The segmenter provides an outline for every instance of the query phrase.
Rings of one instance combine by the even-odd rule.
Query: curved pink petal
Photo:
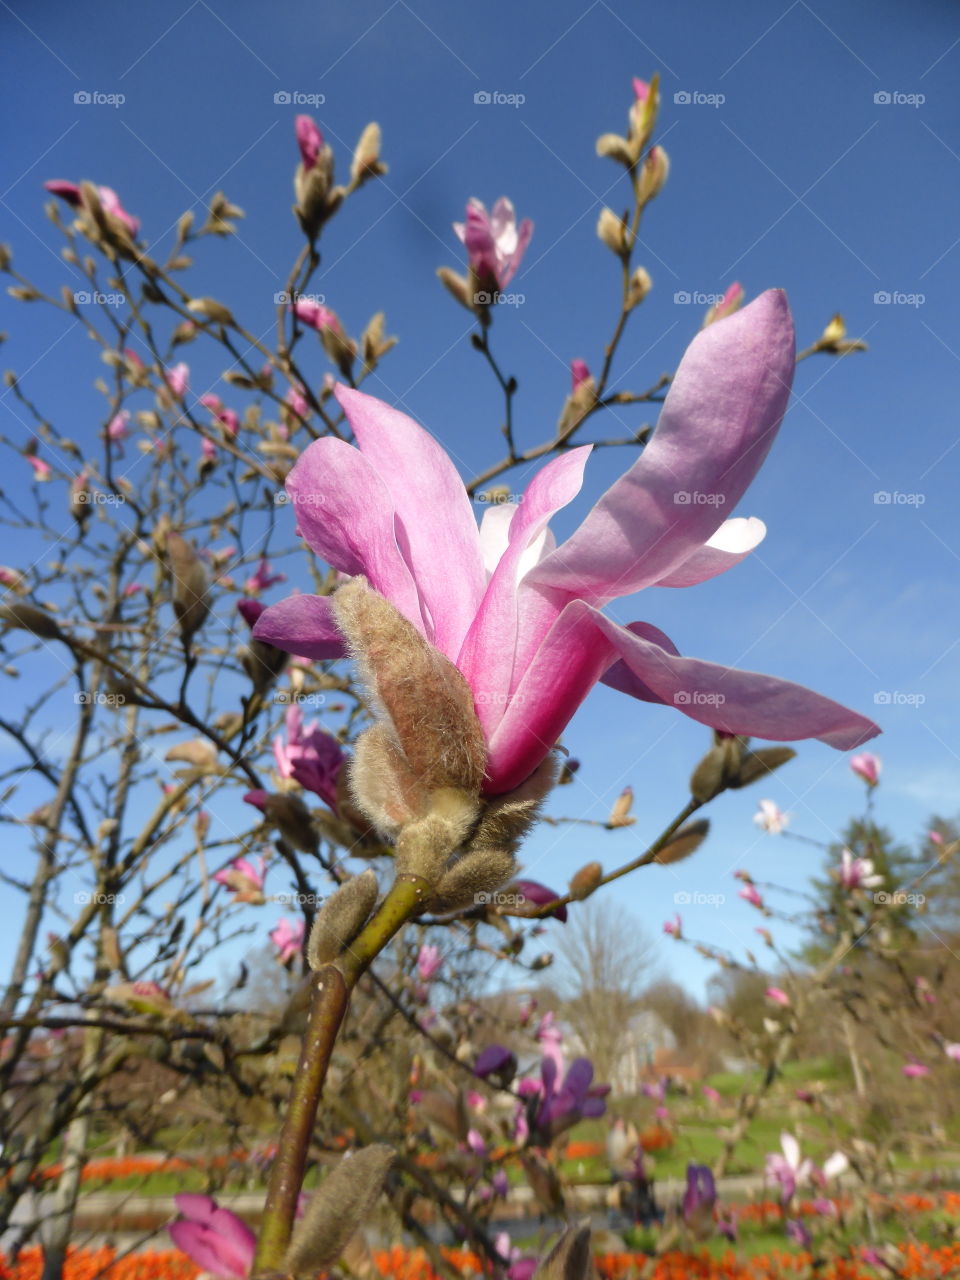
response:
[[[763,521],[755,517],[727,519],[706,543],[681,564],[653,585],[664,587],[684,587],[696,585],[727,571],[742,560],[762,542],[766,534],[766,527]]]
[[[364,456],[381,477],[390,494],[396,516],[396,539],[418,589],[428,636],[445,655],[454,662],[481,601],[486,583],[476,519],[465,486],[450,458],[433,437],[408,416],[363,393],[338,385],[335,391]],[[400,601],[379,587],[400,608]]]
[[[535,570],[531,580],[597,603],[630,594],[671,574],[711,538],[752,480],[770,448],[787,406],[794,368],[794,329],[784,293],[771,289],[735,315],[704,330],[692,341],[680,364],[651,441],[637,461],[602,497],[576,532]]]
[[[505,289],[514,277],[529,244],[534,230],[534,222],[526,217],[521,223],[518,230],[516,246],[500,267],[499,282],[501,289]]]
[[[330,437],[311,442],[291,471],[284,484],[296,516],[297,528],[314,552],[334,568],[350,575],[365,574],[371,586],[394,604],[419,630],[425,630],[415,580],[398,544],[400,520],[394,514],[393,496],[386,482],[384,469],[346,442]]]
[[[482,558],[488,578],[492,576],[509,544],[509,530],[514,514],[518,508],[517,503],[498,503],[487,508],[482,518],[479,531]]]
[[[186,1254],[203,1269],[224,1280],[246,1280],[253,1260],[254,1243],[251,1232],[251,1243],[248,1253],[238,1249],[234,1243],[226,1240],[207,1224],[191,1221],[179,1221],[171,1224],[168,1231],[176,1247]]]
[[[520,602],[518,587],[526,556],[552,516],[574,498],[581,488],[584,468],[592,446],[582,446],[555,458],[534,476],[510,522],[507,548],[500,558],[456,663],[474,692],[478,716],[486,736],[490,736],[504,714],[512,684]]]
[[[254,638],[289,653],[315,660],[327,660],[344,656],[346,651],[343,640],[336,626],[330,598],[304,594],[295,595],[268,607],[261,612],[253,627]]]
[[[881,732],[872,721],[804,687],[777,678],[680,656],[661,631],[639,622],[625,629],[583,601],[573,601],[562,611],[521,680],[490,743],[486,790],[495,795],[520,784],[548,753],[594,684],[609,673],[619,657],[634,681],[610,681],[635,697],[670,705],[691,718],[720,731],[778,741],[816,738],[843,751],[854,748]]]
[[[488,214],[483,203],[473,197],[467,204],[465,225],[462,238],[468,253],[470,265],[478,277],[492,276],[497,279],[497,251]]]
[[[246,1275],[252,1264],[256,1245],[256,1236],[243,1220],[227,1208],[217,1207],[210,1221],[210,1226],[221,1238],[223,1250],[231,1249],[238,1260],[245,1261],[245,1268],[242,1274]]]

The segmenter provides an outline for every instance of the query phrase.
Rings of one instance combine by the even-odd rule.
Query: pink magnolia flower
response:
[[[942,845],[944,842],[944,837],[938,830],[930,830],[928,833],[928,840],[938,845]]]
[[[121,443],[129,436],[129,427],[130,413],[126,410],[120,410],[110,421],[107,426],[107,438],[117,444]]]
[[[298,385],[292,385],[288,390],[285,397],[285,403],[288,405],[292,412],[305,419],[309,414],[309,405],[303,388]]]
[[[50,465],[45,461],[33,455],[27,455],[27,460],[29,464],[33,469],[35,481],[42,482],[49,482],[51,471]]]
[[[255,573],[248,578],[244,587],[245,594],[254,596],[278,583],[286,581],[287,574],[281,573],[271,574],[269,561],[266,557],[262,557]]]
[[[316,721],[304,726],[302,713],[297,705],[291,705],[285,716],[286,743],[279,734],[274,740],[273,747],[278,773],[284,778],[291,778],[306,789],[321,797],[333,811],[337,812],[337,779],[344,760],[342,748],[336,738],[320,728]]]
[[[766,1156],[765,1171],[767,1177],[775,1180],[780,1183],[782,1203],[787,1204],[791,1200],[799,1185],[809,1180],[813,1172],[814,1167],[811,1159],[802,1157],[798,1140],[791,1134],[784,1132],[781,1136],[781,1153],[771,1153]]]
[[[708,1085],[704,1085],[701,1090],[703,1097],[713,1104],[719,1104],[722,1100],[722,1096],[718,1090],[713,1087]]]
[[[948,1043],[944,1045],[944,1052],[954,1061],[960,1062],[960,1043]]]
[[[748,883],[738,892],[738,896],[757,908],[762,909],[764,905],[762,897],[754,884]]]
[[[7,587],[15,587],[21,582],[23,575],[18,571],[8,566],[0,566],[0,585]]]
[[[140,228],[140,221],[128,213],[123,207],[116,192],[112,188],[101,186],[97,188],[101,205],[106,212],[120,221],[129,231],[132,236],[136,236]],[[44,183],[44,188],[62,199],[73,207],[78,208],[83,206],[83,192],[78,185],[62,180],[51,180]]]
[[[753,815],[753,821],[763,830],[769,834],[781,834],[789,823],[791,816],[783,811],[771,800],[763,799],[758,802],[758,812]]]
[[[648,586],[692,586],[731,568],[757,545],[766,531],[761,521],[719,515],[737,503],[767,454],[786,406],[794,365],[793,325],[783,293],[771,290],[733,317],[698,334],[680,364],[650,444],[563,545],[556,549],[547,521],[578,494],[590,445],[568,450],[538,471],[519,504],[491,507],[478,534],[469,497],[452,463],[433,438],[405,415],[362,393],[339,385],[336,393],[360,448],[329,437],[310,443],[286,481],[301,533],[320,558],[345,574],[364,574],[462,673],[473,691],[488,746],[487,794],[507,793],[526,779],[546,756],[593,685],[599,680],[640,700],[668,705],[721,732],[785,741],[811,737],[847,750],[880,732],[873,722],[816,693],[784,680],[682,657],[667,635],[647,622],[619,625],[599,611],[604,604]],[[285,650],[322,660],[345,654],[328,598],[300,594],[266,610],[256,625],[254,636]],[[722,497],[723,502],[689,502],[693,491]]]
[[[852,890],[863,888],[872,888],[883,884],[884,876],[874,873],[874,864],[872,860],[854,856],[850,850],[845,848],[841,854],[841,865],[835,872],[840,885],[845,889]]]
[[[254,1257],[256,1238],[250,1228],[229,1210],[222,1208],[209,1196],[191,1193],[183,1193],[174,1197],[174,1202],[181,1217],[167,1228],[175,1246],[211,1275],[226,1280],[246,1280],[252,1268]]]
[[[923,1078],[931,1074],[931,1068],[923,1063],[915,1061],[905,1064],[902,1068],[902,1073],[904,1077],[911,1079],[916,1079]]]
[[[240,857],[233,859],[228,868],[221,869],[212,877],[215,881],[224,885],[233,893],[236,902],[246,902],[259,905],[264,902],[265,862],[263,856],[258,856],[256,866],[246,858]]]
[[[571,361],[570,367],[572,383],[572,390],[576,391],[581,384],[591,377],[591,372],[586,362],[578,358],[576,358]]]
[[[543,906],[558,899],[561,895],[550,888],[538,882],[526,879],[520,879],[511,882],[509,888],[520,900],[531,903],[535,906]],[[560,905],[547,914],[565,923],[568,917],[566,905]]]
[[[783,989],[773,986],[769,986],[765,992],[766,997],[774,1003],[784,1007],[789,1007],[791,1003],[789,995]]]
[[[438,947],[433,945],[424,944],[420,947],[416,964],[418,977],[424,983],[430,982],[442,965],[442,956]]]
[[[178,398],[182,398],[188,389],[190,368],[185,362],[181,362],[176,365],[164,371],[164,378],[172,393]]]
[[[323,136],[315,121],[309,115],[301,114],[296,117],[295,124],[295,131],[304,169],[309,170],[314,167],[324,143]]]
[[[665,921],[663,925],[663,932],[668,935],[678,939],[682,936],[682,924],[680,915],[676,913],[672,920]]]
[[[871,787],[877,786],[882,768],[882,763],[879,757],[869,752],[863,752],[851,758],[849,763],[851,770]]]
[[[212,441],[205,437],[201,441],[201,454],[203,461],[210,462],[216,461],[217,457],[217,449]]]
[[[326,329],[330,329],[338,333],[342,333],[342,327],[339,319],[334,311],[310,299],[303,298],[290,305],[292,309],[303,324],[320,332]]]
[[[278,951],[277,959],[281,964],[286,965],[296,958],[303,946],[305,930],[304,922],[301,918],[291,922],[288,917],[283,917],[269,934],[270,939]]]
[[[632,77],[632,85],[636,100],[639,102],[645,102],[649,96],[650,88],[649,83],[638,77]]]
[[[474,197],[467,202],[465,223],[453,223],[454,231],[467,248],[469,263],[481,286],[491,285],[503,290],[515,275],[532,236],[534,223],[529,219],[524,219],[518,228],[514,206],[508,198],[500,197],[489,214],[484,204]]]

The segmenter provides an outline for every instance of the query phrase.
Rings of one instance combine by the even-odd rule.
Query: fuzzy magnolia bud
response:
[[[165,537],[166,551],[171,579],[173,606],[180,625],[181,635],[186,645],[203,623],[209,612],[209,604],[206,572],[193,546],[178,534],[171,532]]]
[[[709,822],[705,820],[698,820],[682,827],[664,847],[656,854],[655,861],[662,865],[669,865],[684,860],[699,848],[709,831]]]
[[[310,1198],[303,1217],[296,1228],[282,1263],[282,1273],[313,1277],[318,1270],[326,1270],[337,1260],[352,1235],[363,1226],[381,1190],[395,1154],[389,1146],[377,1144],[365,1148],[341,1159]]]
[[[323,906],[315,919],[308,942],[306,957],[310,968],[315,970],[335,960],[358,934],[367,920],[377,899],[378,887],[375,873],[369,869],[343,883]]]
[[[598,862],[592,862],[583,866],[570,880],[568,888],[568,896],[575,901],[586,900],[600,885],[603,875],[602,865]]]
[[[5,622],[12,627],[25,630],[40,638],[52,640],[65,638],[63,633],[52,617],[43,610],[27,604],[16,602],[0,606],[0,621]]]
[[[608,829],[613,829],[633,825],[637,819],[629,815],[633,802],[633,788],[627,785],[618,797],[605,824]]]
[[[740,771],[746,739],[715,733],[714,744],[695,768],[690,781],[691,796],[698,801],[704,804],[732,785]]]
[[[648,272],[642,267],[637,267],[631,277],[626,302],[627,307],[631,309],[643,301],[652,288],[652,281]]]
[[[610,158],[617,162],[622,163],[625,167],[630,168],[634,162],[634,157],[628,140],[621,136],[612,132],[601,135],[596,141],[596,151],[598,156]]]
[[[669,173],[669,161],[666,151],[660,146],[654,146],[649,150],[640,175],[638,197],[639,203],[644,205],[657,196],[663,188]]]
[[[625,257],[629,251],[631,237],[629,229],[624,219],[620,218],[610,209],[605,207],[601,212],[597,225],[597,235],[604,244],[620,257]]]
[[[504,849],[479,848],[470,850],[456,860],[440,879],[429,906],[432,911],[439,913],[456,911],[486,904],[494,892],[510,879],[517,869],[512,852]]]
[[[282,837],[295,848],[304,852],[316,854],[318,846],[317,834],[313,826],[309,809],[299,796],[291,793],[271,794],[261,790],[246,793],[244,800],[260,809],[266,821],[276,827]]]
[[[223,327],[233,327],[235,323],[232,314],[226,306],[214,299],[209,297],[193,298],[187,305],[187,309],[192,313]]]
[[[745,753],[737,776],[728,784],[734,788],[741,788],[763,778],[796,756],[796,751],[788,747],[772,747]]]
[[[437,269],[437,275],[448,290],[459,303],[469,310],[473,309],[472,290],[470,281],[450,268],[443,266]]]
[[[587,1221],[577,1227],[569,1226],[558,1241],[543,1260],[534,1274],[534,1280],[588,1280],[594,1270],[591,1248],[591,1228]]]
[[[425,799],[434,791],[443,787],[478,796],[486,765],[486,746],[473,704],[473,696],[463,676],[446,657],[426,641],[417,629],[390,603],[371,589],[363,578],[357,577],[338,589],[332,598],[335,614],[369,690],[382,707],[400,751],[419,782]]]
[[[352,158],[350,176],[350,191],[355,190],[367,180],[383,175],[388,171],[387,166],[380,161],[381,135],[380,125],[372,121],[364,129]]]

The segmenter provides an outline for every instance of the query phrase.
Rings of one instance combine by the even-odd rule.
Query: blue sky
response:
[[[525,302],[497,313],[492,340],[506,370],[518,376],[517,435],[523,445],[540,442],[556,422],[574,355],[597,367],[616,315],[617,265],[593,233],[601,205],[626,202],[618,168],[593,154],[597,135],[625,128],[632,75],[664,77],[660,137],[673,161],[669,183],[644,220],[640,255],[655,288],[633,319],[615,371],[618,386],[641,389],[675,366],[702,311],[683,296],[721,291],[736,278],[751,296],[772,285],[787,289],[804,346],[838,309],[870,354],[803,364],[782,434],[738,514],[760,515],[770,528],[764,545],[737,570],[692,591],[655,593],[610,608],[621,622],[641,617],[663,627],[685,653],[790,677],[875,716],[886,730],[876,747],[886,763],[880,814],[906,840],[918,836],[931,809],[954,813],[960,793],[957,662],[960,651],[957,532],[960,208],[960,15],[950,3],[847,2],[626,4],[622,2],[465,6],[422,0],[337,5],[171,0],[136,8],[106,0],[96,5],[0,3],[0,91],[7,120],[0,225],[22,271],[52,289],[69,277],[42,209],[44,179],[88,177],[116,188],[151,242],[168,243],[177,216],[221,188],[247,212],[237,240],[202,247],[190,280],[193,293],[218,295],[258,334],[272,328],[274,298],[302,241],[290,211],[295,106],[282,95],[323,95],[314,112],[344,171],[363,124],[381,121],[389,176],[361,193],[329,230],[318,287],[354,333],[381,307],[400,342],[368,389],[409,411],[439,436],[468,476],[499,457],[500,394],[468,340],[468,319],[434,279],[435,267],[462,259],[450,226],[471,194],[488,201],[507,193],[537,230],[514,288]],[[637,826],[614,834],[573,827],[542,829],[526,848],[527,872],[556,886],[593,857],[610,867],[636,854],[684,802],[686,778],[708,735],[682,716],[599,689],[574,721],[566,742],[584,763],[575,786],[560,792],[553,811],[602,818],[625,782],[635,788]],[[801,886],[817,861],[802,846],[760,836],[749,820],[760,794],[793,811],[795,829],[829,840],[863,799],[844,756],[812,743],[766,788],[724,796],[711,809],[715,834],[694,861],[620,881],[615,893],[657,933],[679,893],[726,894],[724,905],[682,908],[690,933],[734,947],[753,932],[751,909],[735,899],[734,868]],[[49,417],[83,443],[102,427],[102,403],[92,384],[100,369],[77,325],[4,299],[5,365],[25,373]],[[562,535],[631,459],[624,450],[594,456],[580,503],[557,524]],[[677,947],[661,953],[671,972],[700,990],[709,967]],[[190,349],[196,391],[214,385],[221,363]],[[600,427],[617,436],[648,418],[627,412]],[[75,94],[123,95],[120,106],[74,101]],[[474,101],[481,92],[524,98],[517,106]],[[19,429],[9,396],[2,397],[4,431]],[[520,471],[504,479],[515,490],[529,477]]]

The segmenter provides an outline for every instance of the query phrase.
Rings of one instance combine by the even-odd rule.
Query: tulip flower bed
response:
[[[716,1258],[704,1253],[671,1252],[656,1260],[637,1253],[613,1253],[597,1255],[595,1261],[601,1280],[756,1280],[795,1280],[816,1275],[819,1280],[878,1280],[878,1269],[853,1257],[817,1266],[810,1254],[775,1251],[741,1260],[731,1250]],[[64,1280],[197,1280],[201,1273],[196,1265],[177,1252],[150,1252],[118,1258],[111,1248],[71,1251],[64,1269]],[[916,1245],[904,1247],[898,1261],[898,1274],[905,1280],[947,1280],[960,1274],[960,1244],[935,1247]],[[380,1275],[391,1280],[440,1280],[422,1251],[397,1248],[375,1252],[374,1259]],[[0,1258],[0,1280],[41,1280],[42,1260],[38,1249],[27,1249],[13,1267]],[[444,1254],[463,1276],[483,1274],[479,1259],[469,1252],[444,1249]]]

